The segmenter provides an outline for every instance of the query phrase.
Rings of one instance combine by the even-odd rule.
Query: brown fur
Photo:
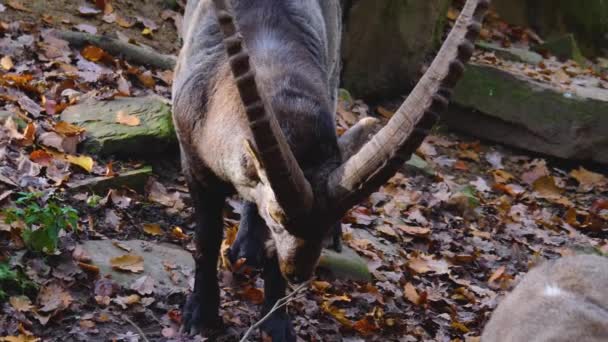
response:
[[[482,335],[482,342],[518,342],[522,341],[533,342],[593,342],[608,341],[608,258],[589,255],[582,255],[573,257],[565,257],[559,260],[546,263],[530,271],[516,288],[500,304],[493,314]]]

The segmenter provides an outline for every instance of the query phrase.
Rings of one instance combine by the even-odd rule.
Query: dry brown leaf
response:
[[[408,282],[405,286],[404,289],[404,297],[412,303],[416,305],[422,305],[422,298],[418,293],[417,289],[414,286],[414,285]]]
[[[81,127],[74,125],[64,121],[60,121],[55,124],[53,129],[58,133],[63,135],[66,136],[76,136],[81,134],[85,132],[85,129]]]
[[[6,2],[7,5],[13,9],[25,12],[31,12],[31,10],[25,6],[19,1],[15,0],[10,0]]]
[[[147,223],[143,225],[143,231],[148,234],[154,236],[160,236],[164,234],[164,232],[159,224],[149,224]]]
[[[106,52],[102,49],[96,46],[90,45],[88,45],[82,49],[81,54],[84,58],[90,61],[95,62],[101,61],[106,55]]]
[[[491,283],[495,282],[500,279],[504,275],[506,270],[505,266],[502,266],[495,270],[488,280],[489,283]]]
[[[405,233],[412,236],[421,237],[425,238],[429,236],[431,232],[430,228],[417,227],[404,225],[399,225],[398,228]]]
[[[127,271],[135,273],[139,273],[143,272],[144,268],[144,260],[141,256],[133,254],[126,254],[121,256],[112,258],[110,259],[110,263],[113,268],[118,270]]]
[[[447,262],[443,259],[436,260],[431,257],[433,256],[424,255],[420,255],[413,258],[408,261],[407,266],[413,271],[417,273],[422,274],[432,272],[438,274],[447,274],[449,271],[449,266]]]
[[[240,293],[240,294],[243,298],[252,303],[258,305],[262,304],[264,301],[264,294],[263,290],[253,287],[249,287]]]
[[[44,150],[34,150],[30,155],[30,160],[34,162],[43,166],[49,166],[52,160],[53,160],[53,156]]]
[[[133,283],[130,287],[130,289],[135,291],[144,296],[153,294],[154,293],[155,287],[155,281],[152,277],[148,276],[142,276],[133,282]]]
[[[125,111],[121,110],[117,112],[116,117],[116,122],[123,125],[130,126],[138,126],[142,123],[141,122],[138,116],[127,114]]]
[[[355,330],[360,334],[364,336],[370,335],[374,332],[378,331],[380,328],[376,323],[372,317],[367,316],[362,319],[354,323],[352,327]]]
[[[51,283],[40,290],[37,300],[40,307],[40,311],[49,313],[63,310],[69,307],[73,300],[72,296],[62,287],[55,283]]]
[[[313,288],[319,292],[324,293],[327,289],[331,287],[331,285],[329,282],[323,281],[313,281],[312,284]]]
[[[387,236],[394,238],[398,238],[399,236],[395,230],[395,229],[388,225],[381,225],[377,227],[377,230],[381,233]]]
[[[140,296],[136,294],[131,294],[133,295],[125,296],[117,296],[116,298],[112,299],[112,301],[122,307],[122,309],[127,309],[128,306],[132,305],[137,304],[141,301],[141,297]]]
[[[582,167],[577,170],[573,170],[570,174],[572,178],[576,179],[579,184],[579,191],[584,192],[588,192],[592,191],[597,187],[602,187],[608,185],[608,180],[603,174],[596,173],[589,171]]]
[[[29,298],[25,296],[14,296],[9,298],[9,302],[14,309],[21,312],[29,312],[33,307],[33,306]]]
[[[30,335],[22,334],[21,334],[17,336],[10,336],[0,337],[0,341],[5,342],[37,342],[41,339]]]
[[[495,182],[499,184],[505,184],[509,182],[515,178],[512,174],[506,171],[502,170],[492,170],[491,172]]]
[[[10,56],[6,55],[0,59],[0,66],[6,71],[8,71],[14,67],[14,64],[12,59]]]

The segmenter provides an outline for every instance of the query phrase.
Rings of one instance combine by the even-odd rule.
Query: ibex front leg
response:
[[[183,311],[183,331],[193,335],[210,330],[216,330],[222,326],[222,322],[219,316],[219,304],[220,296],[217,275],[218,259],[223,232],[222,213],[225,197],[222,192],[208,187],[204,187],[195,181],[188,181],[195,211],[196,223],[196,253],[195,257],[196,267],[194,291],[188,299]]]

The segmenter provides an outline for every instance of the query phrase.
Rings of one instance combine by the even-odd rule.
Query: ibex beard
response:
[[[338,82],[341,17],[339,0],[232,0],[189,0],[184,17],[184,44],[176,68],[173,92],[174,120],[181,148],[183,170],[189,186],[196,217],[196,270],[194,291],[185,305],[183,320],[185,330],[191,332],[220,327],[217,264],[222,235],[222,211],[226,197],[237,192],[245,201],[237,237],[231,255],[260,261],[264,269],[265,297],[263,313],[268,311],[285,293],[287,283],[301,283],[312,276],[321,253],[323,238],[334,231],[343,214],[389,179],[419,145],[447,105],[451,92],[473,50],[473,42],[479,32],[483,14],[488,5],[487,0],[468,0],[454,28],[432,65],[408,98],[386,126],[368,141],[358,142],[372,126],[369,119],[363,120],[339,140],[336,134],[334,115]],[[275,341],[296,340],[285,310],[279,310],[261,328]]]

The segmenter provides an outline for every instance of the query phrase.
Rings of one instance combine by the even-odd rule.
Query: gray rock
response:
[[[114,177],[95,177],[68,183],[68,187],[73,191],[90,190],[97,194],[104,194],[110,189],[119,189],[124,187],[135,190],[140,193],[143,193],[147,180],[152,174],[152,167],[144,167],[140,169],[122,173]]]
[[[415,84],[420,75],[421,67],[440,45],[450,0],[418,0],[414,1],[392,0],[356,0],[348,2],[353,5],[346,9],[345,16],[346,20],[343,41],[342,57],[344,61],[343,72],[343,86],[353,93],[355,97],[371,100],[401,96],[407,87]]]
[[[513,47],[507,48],[502,47],[496,44],[484,42],[479,42],[475,45],[481,49],[494,52],[497,57],[507,60],[526,63],[535,65],[539,63],[543,60],[543,57],[539,54],[533,51],[527,49],[517,48]]]
[[[68,122],[85,128],[87,132],[87,139],[84,143],[85,152],[92,154],[108,155],[113,154],[125,157],[153,157],[170,149],[177,143],[171,117],[171,108],[165,99],[157,96],[149,96],[137,98],[121,98],[108,101],[98,101],[91,99],[77,105],[69,107],[62,113],[61,119]],[[136,116],[139,120],[139,124],[134,126],[125,125],[117,122],[117,114],[121,110],[123,117]]]
[[[487,139],[532,151],[562,158],[593,161],[608,164],[608,90],[604,89],[573,86],[572,92],[565,92],[550,85],[522,78],[505,71],[488,66],[469,64],[464,76],[455,90],[453,101],[454,105],[450,107],[450,113],[444,116],[446,123],[451,127]]]
[[[110,258],[118,257],[129,253],[113,244],[112,240],[101,240],[99,241],[87,241],[81,246],[91,258],[91,264],[99,267],[101,278],[109,274],[118,285],[129,289],[134,281],[145,275],[149,276],[155,280],[155,294],[164,294],[187,291],[189,287],[189,281],[194,270],[194,260],[190,253],[177,246],[169,244],[161,244],[139,240],[121,241],[119,243],[131,249],[131,253],[143,257],[144,263],[144,271],[140,273],[125,272],[112,269]],[[176,265],[176,269],[168,270],[164,267],[164,263]],[[170,272],[174,273],[177,284],[172,281]]]
[[[557,57],[561,61],[573,60],[582,65],[586,61],[580,50],[573,34],[568,34],[563,36],[552,39],[547,41],[543,44],[534,47],[534,50],[541,52],[546,51]]]

